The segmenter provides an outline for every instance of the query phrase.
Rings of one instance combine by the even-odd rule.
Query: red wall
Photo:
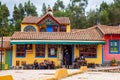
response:
[[[120,61],[120,35],[116,35],[118,34],[114,35],[105,35],[104,37],[106,44],[104,46],[104,61],[110,61],[114,58],[115,58]],[[119,40],[119,54],[110,54],[109,51],[109,40]]]

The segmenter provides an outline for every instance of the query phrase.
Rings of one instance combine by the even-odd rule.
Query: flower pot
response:
[[[112,66],[117,66],[117,63],[112,63]]]

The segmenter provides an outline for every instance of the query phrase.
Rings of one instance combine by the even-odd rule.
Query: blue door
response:
[[[45,31],[49,32],[52,32],[52,25],[47,25],[47,30]]]

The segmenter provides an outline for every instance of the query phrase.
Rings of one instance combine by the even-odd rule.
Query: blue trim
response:
[[[25,41],[11,41],[10,44],[60,44],[64,45],[71,44],[79,44],[84,45],[97,44],[105,44],[105,42],[104,41],[100,42],[92,42],[86,41],[88,42],[78,41],[58,41],[60,40],[56,41],[44,41],[46,40],[42,41],[38,41],[36,40],[32,41],[26,40],[28,41],[23,40]]]
[[[45,58],[45,56],[35,56],[35,58]]]
[[[119,40],[109,40],[109,45],[108,43],[109,48],[108,46],[109,50],[109,54],[120,54],[119,51],[120,53],[119,44]],[[116,52],[111,52],[110,49],[110,43],[114,41],[116,41],[118,46],[116,47],[118,47],[118,51]]]
[[[74,61],[74,43],[72,46],[72,64]]]
[[[50,56],[48,58],[58,58],[58,56],[57,57],[56,56]],[[58,54],[57,54],[58,55]]]
[[[102,64],[104,64],[104,45],[102,45]]]
[[[12,49],[10,49],[10,66],[12,66]]]

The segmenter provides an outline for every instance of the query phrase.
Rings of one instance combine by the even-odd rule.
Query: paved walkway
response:
[[[62,79],[60,80],[74,80],[72,79],[77,80],[120,80],[120,73],[113,73],[99,72],[87,72],[85,73],[76,75]]]
[[[15,80],[42,80],[46,78],[48,78],[54,75],[56,71],[57,70],[2,70],[4,71],[0,71],[0,76],[7,75],[12,75],[14,79]],[[69,72],[67,73],[75,72],[73,71],[78,71],[78,69],[71,69],[67,71]]]
[[[4,71],[0,71],[0,76],[5,75],[12,75],[14,79],[15,80],[42,80],[46,78],[48,78],[54,75],[56,71],[57,70],[2,70]],[[94,69],[89,69],[88,72],[82,74],[74,75],[70,77],[68,77],[64,79],[61,80],[74,80],[72,79],[77,80],[120,80],[120,73],[105,72],[97,72],[95,71],[110,69],[115,69],[120,68],[120,67],[104,67],[104,68],[99,67]],[[70,69],[69,68],[68,73],[74,72],[80,70],[78,69]],[[94,70],[94,72],[91,71]]]

